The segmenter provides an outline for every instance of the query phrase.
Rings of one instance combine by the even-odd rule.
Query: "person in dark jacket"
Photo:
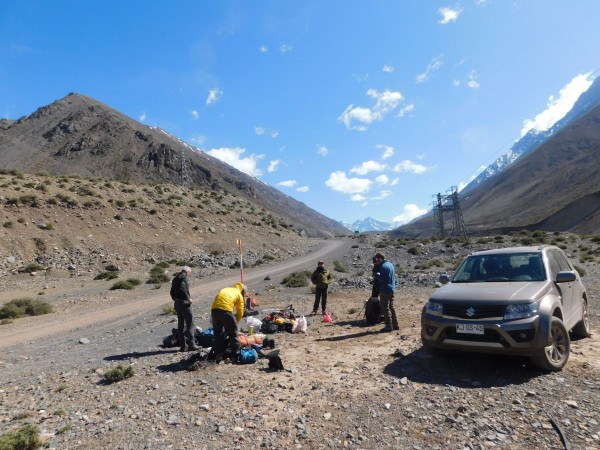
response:
[[[324,316],[326,313],[326,309],[328,289],[332,277],[329,271],[325,269],[323,261],[319,261],[316,269],[311,276],[311,282],[316,286],[315,299],[311,315],[316,315],[319,307],[319,303],[321,303],[322,313]]]
[[[374,273],[377,272],[376,281],[378,285],[381,311],[384,317],[385,326],[380,332],[391,332],[394,330],[399,330],[399,325],[394,305],[395,281],[395,269],[392,263],[386,260],[383,254],[377,253],[373,258],[377,271],[373,270]]]
[[[195,327],[193,322],[193,318],[191,310],[191,305],[193,301],[190,296],[188,278],[192,271],[189,266],[184,266],[181,271],[173,278],[170,293],[173,300],[178,320],[178,339],[181,353],[185,351],[187,340],[188,351],[198,350],[194,338]]]

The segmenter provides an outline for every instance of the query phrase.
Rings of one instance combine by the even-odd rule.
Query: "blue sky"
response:
[[[458,1],[416,0],[192,1],[110,0],[62,1],[4,1],[0,1],[0,118],[17,119],[72,92],[90,96],[149,126],[156,126],[254,176],[333,219],[348,222],[369,217],[389,222],[405,223],[430,208],[435,194],[466,183],[503,153],[530,127],[545,129],[561,117],[597,74],[600,6],[598,0],[466,0]]]

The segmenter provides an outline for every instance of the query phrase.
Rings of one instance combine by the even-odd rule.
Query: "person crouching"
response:
[[[211,308],[211,312],[214,334],[215,363],[218,363],[225,358],[225,352],[228,347],[231,352],[231,358],[232,362],[237,362],[239,357],[240,345],[238,334],[238,322],[242,319],[244,311],[244,296],[246,289],[244,285],[240,283],[236,283],[233,287],[227,287],[220,290],[216,296]],[[233,313],[234,309],[236,310],[235,317]]]

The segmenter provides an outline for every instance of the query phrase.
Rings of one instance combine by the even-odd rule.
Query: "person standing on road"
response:
[[[316,286],[315,299],[311,315],[316,315],[319,307],[319,303],[321,303],[322,313],[324,316],[326,313],[326,309],[328,289],[332,277],[330,272],[324,267],[324,261],[319,261],[316,269],[311,276],[311,282]]]
[[[394,306],[395,280],[395,270],[393,264],[385,259],[382,253],[377,253],[373,259],[378,274],[375,280],[378,284],[381,311],[384,317],[385,327],[380,332],[391,332],[394,330],[399,330],[399,326],[396,313]],[[373,272],[375,273],[375,268]]]
[[[199,347],[196,346],[193,333],[195,330],[191,308],[193,301],[190,297],[188,278],[193,270],[188,266],[184,266],[179,273],[173,278],[170,293],[173,300],[178,320],[178,340],[181,352],[185,351],[187,341],[188,351],[198,350]]]
[[[211,314],[214,332],[215,362],[220,363],[225,357],[225,351],[227,347],[231,350],[231,361],[236,363],[239,359],[240,344],[237,325],[242,318],[244,313],[244,295],[246,291],[246,287],[241,283],[237,283],[232,287],[227,287],[220,290],[216,296],[211,308]],[[237,315],[232,314],[235,308]]]

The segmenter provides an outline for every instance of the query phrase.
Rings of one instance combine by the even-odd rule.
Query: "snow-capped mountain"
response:
[[[354,221],[351,225],[345,224],[343,225],[347,228],[353,231],[365,232],[384,231],[388,231],[394,228],[393,224],[387,222],[379,221],[370,217],[368,217],[363,220],[358,220]]]
[[[552,127],[545,131],[531,130],[520,139],[504,154],[491,164],[484,170],[461,191],[463,195],[483,182],[501,172],[513,163],[514,161],[536,149],[566,126],[590,110],[600,102],[600,77],[597,77],[587,91],[581,94],[571,110],[561,119],[555,123]]]

